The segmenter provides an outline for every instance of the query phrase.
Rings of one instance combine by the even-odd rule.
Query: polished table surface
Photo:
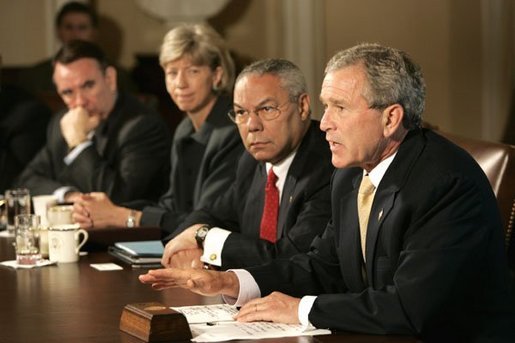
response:
[[[137,276],[145,272],[145,269],[134,269],[112,257],[103,251],[95,251],[81,257],[78,263],[62,264],[33,269],[13,269],[0,266],[0,343],[58,342],[63,343],[68,342],[79,343],[112,342],[141,343],[138,339],[119,330],[120,316],[125,305],[131,303],[156,301],[169,306],[182,306],[221,303],[220,297],[204,297],[182,289],[171,289],[157,292],[139,282]],[[266,342],[417,342],[413,338],[398,336],[376,336],[339,333],[333,335],[262,340]],[[15,257],[11,238],[0,237],[0,261],[11,260]],[[105,263],[113,262],[123,267],[122,271],[99,271],[91,267],[90,263]]]

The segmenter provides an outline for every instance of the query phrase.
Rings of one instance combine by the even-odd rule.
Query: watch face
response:
[[[203,248],[203,243],[206,237],[209,230],[209,228],[205,226],[201,227],[196,231],[196,233],[195,238],[197,242],[199,248]]]
[[[204,239],[208,232],[208,228],[204,227],[202,227],[198,229],[197,234],[198,237]]]

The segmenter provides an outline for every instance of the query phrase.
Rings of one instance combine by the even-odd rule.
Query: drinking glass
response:
[[[24,188],[20,188],[16,189],[5,190],[5,203],[7,218],[7,228],[9,235],[13,236],[15,227],[15,216],[21,214],[30,214],[31,210],[31,202],[29,190]]]
[[[6,205],[5,204],[5,199],[3,194],[0,194],[0,230],[2,230],[6,229],[7,222],[5,210]]]
[[[36,264],[41,259],[40,240],[40,218],[38,215],[30,214],[20,214],[15,216],[15,245],[16,257],[18,264],[31,265]]]

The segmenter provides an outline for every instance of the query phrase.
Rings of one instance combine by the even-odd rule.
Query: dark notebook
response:
[[[160,262],[164,251],[162,241],[156,240],[154,241],[145,241],[123,242],[118,242],[108,248],[108,253],[113,256],[135,267],[151,268],[158,267],[162,267]]]

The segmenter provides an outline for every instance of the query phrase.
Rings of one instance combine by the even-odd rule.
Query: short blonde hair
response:
[[[181,24],[168,32],[164,38],[160,50],[160,63],[163,68],[170,62],[174,61],[186,55],[190,57],[195,65],[200,65],[207,66],[214,70],[218,67],[222,67],[223,75],[220,84],[215,91],[220,92],[232,93],[234,83],[235,71],[234,63],[224,40],[216,31],[206,24]]]

